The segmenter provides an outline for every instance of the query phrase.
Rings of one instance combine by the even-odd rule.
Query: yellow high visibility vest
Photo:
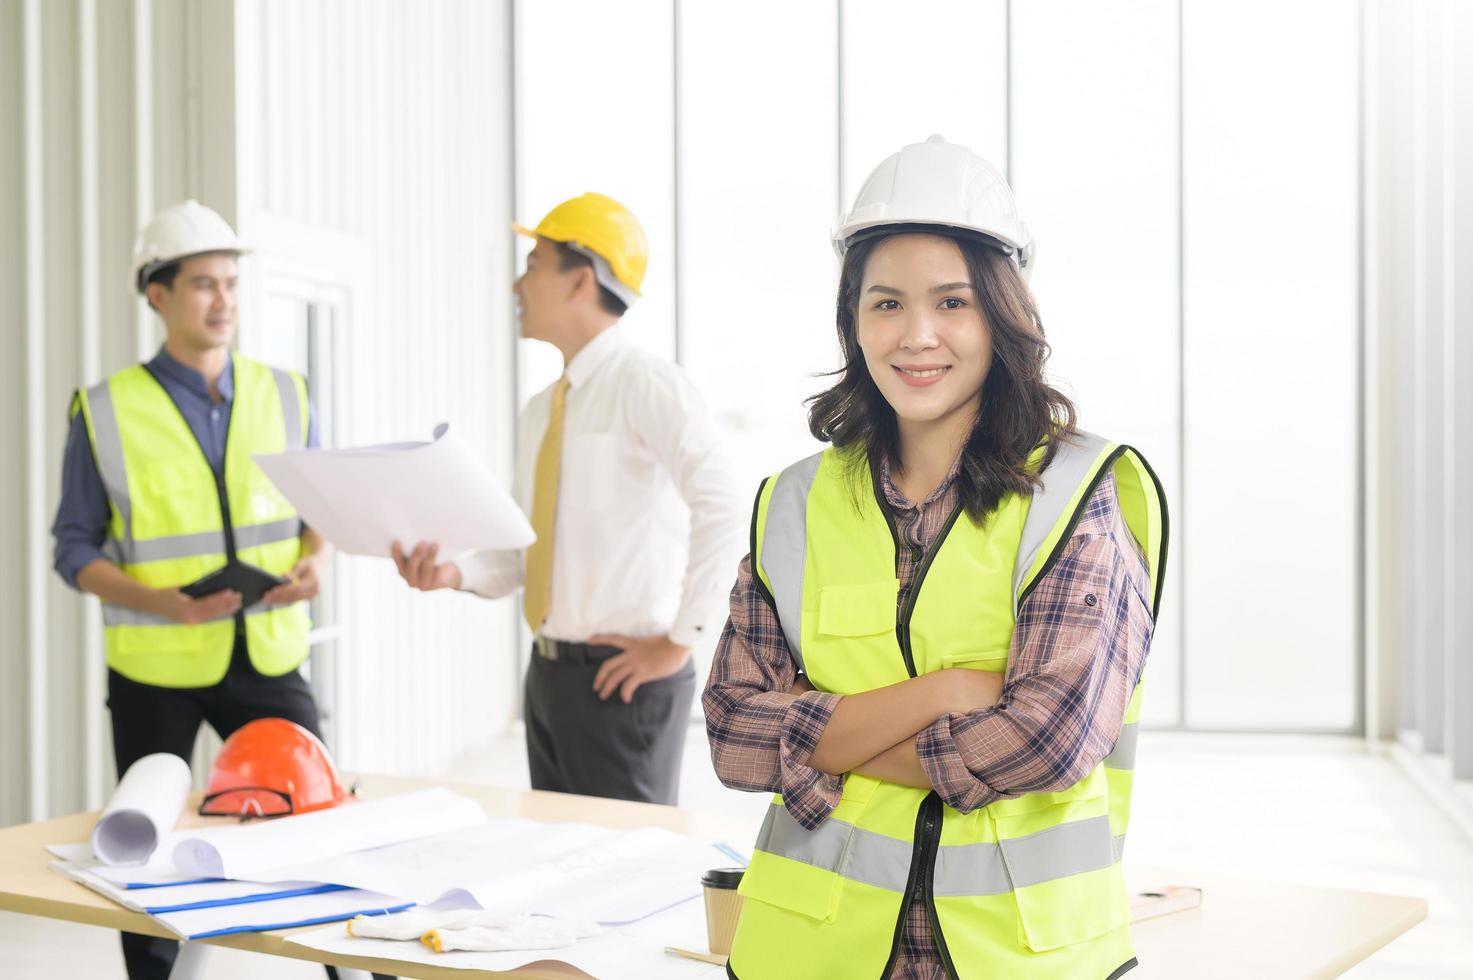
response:
[[[949,976],[1104,980],[1134,967],[1127,897],[1119,863],[1127,826],[1141,688],[1136,686],[1114,753],[1072,788],[1005,799],[965,814],[945,805],[936,793],[848,773],[838,808],[815,831],[805,830],[774,798],[740,889],[746,900],[729,962],[730,973],[742,979],[884,977],[894,965],[909,895],[925,903]],[[1081,432],[1058,448],[1035,494],[1007,496],[981,529],[955,513],[921,562],[908,601],[897,617],[897,532],[871,475],[858,487],[846,453],[832,448],[789,467],[763,484],[753,514],[753,567],[779,618],[788,646],[816,689],[849,695],[949,667],[1005,671],[1017,610],[1063,550],[1094,488],[1113,473],[1124,518],[1147,558],[1155,613],[1166,556],[1167,514],[1164,493],[1145,460],[1133,449]]]
[[[104,552],[127,574],[151,588],[181,587],[226,565],[232,545],[238,560],[284,576],[300,557],[300,524],[296,512],[251,458],[305,445],[308,421],[305,381],[300,376],[233,354],[234,397],[227,437],[223,480],[218,482],[194,434],[167,392],[143,365],[135,365],[76,395],[71,411],[81,412],[112,510]],[[235,633],[234,617],[187,625],[150,613],[104,602],[103,611],[107,665],[132,680],[157,686],[183,688],[218,684],[228,669]],[[294,670],[307,657],[309,620],[306,603],[268,609],[260,603],[244,611],[249,657],[257,670],[272,677]]]

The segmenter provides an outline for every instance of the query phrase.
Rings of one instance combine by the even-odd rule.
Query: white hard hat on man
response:
[[[141,230],[135,243],[132,282],[139,294],[145,293],[149,277],[159,269],[197,255],[221,253],[245,254],[251,251],[225,220],[215,211],[191,199],[161,211]]]

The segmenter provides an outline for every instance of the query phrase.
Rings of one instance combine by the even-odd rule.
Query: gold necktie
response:
[[[532,525],[537,538],[527,552],[524,597],[524,615],[531,630],[536,633],[546,618],[550,603],[554,532],[558,494],[565,400],[569,382],[565,374],[554,387],[548,425],[540,446],[535,467],[532,516]]]

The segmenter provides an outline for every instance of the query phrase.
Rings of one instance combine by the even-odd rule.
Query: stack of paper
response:
[[[712,867],[731,863],[727,853],[711,844],[655,827],[623,831],[585,824],[500,820],[372,849],[321,857],[312,861],[238,873],[239,877],[263,880],[278,878],[327,881],[397,896],[439,909],[468,908],[511,914],[520,912],[595,922],[608,927],[636,922],[701,895],[700,876]]]
[[[48,849],[59,859],[51,867],[127,908],[147,914],[181,937],[195,939],[246,931],[256,931],[339,921],[359,915],[376,915],[411,908],[413,900],[318,877],[307,878],[269,872],[270,865],[301,860],[308,855],[339,855],[358,849],[397,844],[486,822],[485,814],[475,802],[445,789],[431,789],[384,799],[251,824],[218,826],[195,831],[170,831],[183,808],[182,794],[167,819],[156,806],[150,817],[155,843],[151,849],[135,849],[136,864],[105,863],[90,844],[54,845]],[[132,768],[121,783],[115,803],[140,800]],[[137,808],[110,805],[105,815]],[[257,876],[246,881],[239,873],[247,871]]]
[[[176,874],[177,881],[153,880],[143,883],[117,883],[96,873],[87,863],[62,860],[52,865],[63,873],[126,908],[147,914],[184,939],[197,939],[234,933],[341,921],[359,915],[376,915],[408,909],[413,903],[376,893],[332,884],[305,881],[247,882],[224,880],[192,880]]]

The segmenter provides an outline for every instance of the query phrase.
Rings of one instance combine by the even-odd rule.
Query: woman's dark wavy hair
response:
[[[1013,262],[999,250],[979,240],[948,236],[956,243],[967,265],[970,281],[991,335],[992,361],[983,386],[979,415],[963,451],[958,477],[961,504],[974,524],[982,525],[1008,493],[1031,494],[1040,481],[1038,474],[1050,463],[1060,441],[1076,432],[1077,413],[1071,400],[1044,380],[1043,370],[1050,351],[1032,294]],[[807,399],[812,436],[842,449],[864,449],[850,454],[855,477],[886,459],[894,471],[901,472],[897,416],[871,377],[857,339],[857,314],[864,269],[875,247],[892,236],[879,236],[854,243],[844,255],[837,300],[837,332],[845,363],[834,386]],[[1030,455],[1046,441],[1042,464],[1029,466]]]

